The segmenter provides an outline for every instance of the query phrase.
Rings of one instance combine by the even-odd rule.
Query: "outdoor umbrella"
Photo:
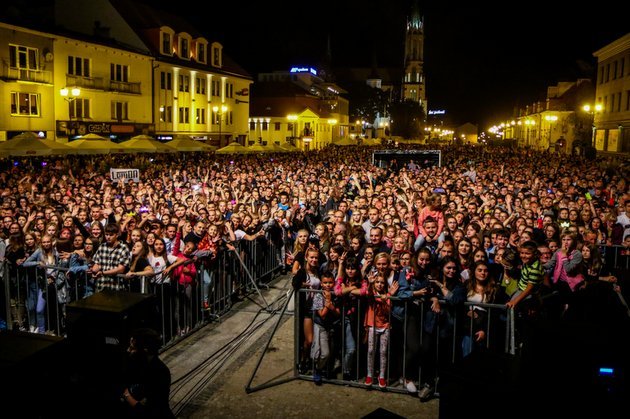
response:
[[[41,139],[38,136],[31,132],[26,132],[16,136],[10,140],[7,141],[0,144],[0,154],[7,154],[13,156],[34,156],[38,155],[42,156],[51,155],[59,155],[74,154],[75,150],[62,143],[59,143],[51,140]]]

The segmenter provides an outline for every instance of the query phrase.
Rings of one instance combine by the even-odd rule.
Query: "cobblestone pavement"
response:
[[[243,418],[247,417],[266,418],[360,418],[381,409],[375,417],[438,418],[438,399],[423,403],[411,395],[332,384],[317,386],[307,380],[291,380],[293,373],[293,316],[285,315],[250,386],[251,390],[284,379],[289,381],[247,393],[246,387],[279,315],[261,311],[256,303],[262,303],[261,298],[240,302],[221,322],[209,325],[165,352],[162,357],[171,370],[173,381],[171,389],[171,406],[179,418]],[[269,303],[286,294],[288,277],[281,277],[275,281],[270,290],[262,292]]]

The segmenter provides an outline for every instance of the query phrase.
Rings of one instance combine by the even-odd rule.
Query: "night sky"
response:
[[[487,128],[486,124],[509,118],[515,108],[544,98],[547,85],[593,75],[596,62],[593,52],[630,31],[630,25],[622,12],[605,11],[606,7],[576,7],[575,3],[568,3],[565,7],[536,1],[510,4],[509,8],[520,8],[516,13],[481,5],[461,7],[420,3],[421,12],[425,18],[425,69],[430,109],[445,109],[455,123],[476,122]],[[187,18],[211,39],[216,39],[224,44],[226,53],[251,73],[287,69],[293,65],[316,65],[323,61],[330,35],[333,67],[371,66],[375,56],[379,66],[401,66],[403,61],[404,30],[406,18],[410,13],[412,0],[321,0],[316,2],[280,1],[247,3],[232,0],[227,2],[212,2],[212,12],[202,13],[195,9],[185,13],[175,2],[149,1]]]

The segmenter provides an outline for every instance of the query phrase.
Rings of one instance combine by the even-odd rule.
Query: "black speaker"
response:
[[[127,350],[132,332],[137,328],[152,328],[157,330],[157,322],[155,300],[153,295],[126,292],[102,291],[82,300],[75,301],[66,305],[67,330],[68,340],[73,352],[73,376],[78,388],[76,392],[78,403],[74,408],[77,415],[86,409],[98,417],[117,417],[120,409],[120,399],[123,389],[122,385],[127,359]],[[101,407],[95,411],[94,406]]]
[[[94,294],[87,298],[69,303],[66,308],[68,338],[73,342],[86,343],[97,345],[103,345],[120,346],[124,348],[128,346],[131,332],[136,328],[145,327],[157,329],[155,300],[153,295],[125,292],[103,291]]]
[[[484,417],[497,417],[505,414],[513,409],[518,396],[517,390],[521,364],[520,358],[507,354],[503,354],[486,351],[476,351],[440,373],[438,388],[439,396],[439,418]],[[471,409],[475,406],[480,407],[480,401],[483,401],[483,410],[477,411]]]
[[[32,417],[43,418],[64,416],[64,409],[60,405],[59,400],[68,400],[65,392],[69,390],[71,381],[69,367],[72,358],[66,340],[60,337],[39,334],[19,332],[0,332],[0,392],[2,399],[11,404],[15,413],[21,417]]]

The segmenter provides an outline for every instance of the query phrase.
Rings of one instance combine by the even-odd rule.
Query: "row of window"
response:
[[[332,127],[328,124],[316,124],[319,132],[327,132],[332,130]],[[261,121],[261,130],[264,131],[269,130],[270,123],[266,121]],[[280,131],[283,123],[279,122],[273,122],[274,131]],[[250,131],[255,131],[256,129],[257,122],[251,121],[249,123]],[[287,123],[287,131],[293,131],[294,129],[294,123]],[[306,122],[304,126],[305,131],[310,132],[310,123]],[[295,128],[298,128],[296,123]]]
[[[35,93],[11,92],[11,97],[10,112],[12,116],[22,116],[37,117],[41,116],[41,102],[40,95]],[[68,103],[69,109],[69,115],[70,119],[81,118],[90,118],[90,100],[85,98],[76,98]],[[128,102],[111,101],[111,119],[116,120],[128,120]]]
[[[615,61],[603,64],[599,67],[599,73],[598,78],[599,84],[607,83],[607,82],[621,78],[625,76],[630,76],[630,71],[625,72],[626,65],[625,64],[627,59],[629,63],[628,65],[630,66],[630,56],[626,57],[622,57]]]
[[[207,63],[206,48],[206,43],[202,41],[196,41],[194,55],[191,55],[191,49],[190,45],[192,41],[183,36],[179,36],[178,39],[179,40],[176,51],[173,47],[173,40],[174,36],[167,32],[161,32],[161,52],[165,55],[172,56],[175,52],[180,58],[188,60],[192,58],[201,63]],[[221,67],[221,49],[219,45],[213,45],[212,50],[212,64],[217,67]]]
[[[231,111],[225,114],[226,118],[220,118],[220,114],[211,111],[210,113],[211,119],[213,124],[225,123],[227,125],[232,125],[233,121],[233,115]],[[171,123],[173,122],[173,107],[171,106],[160,107],[160,122]],[[185,124],[190,124],[190,107],[179,107],[178,112],[179,122]],[[206,124],[206,109],[202,108],[196,108],[195,123],[198,124]]]
[[[160,74],[160,90],[173,90],[172,73],[163,71]],[[178,77],[179,82],[177,87],[180,92],[190,92],[190,76],[181,74]],[[195,77],[195,93],[205,95],[206,93],[206,79],[203,77]],[[221,96],[221,80],[212,80],[210,84],[211,91],[211,95],[217,97]],[[232,83],[226,82],[225,87],[225,98],[233,98],[234,92],[234,84]]]
[[[622,92],[613,93],[609,96],[604,96],[602,100],[602,97],[598,98],[598,103],[601,103],[603,106],[604,112],[612,113],[613,112],[621,112],[630,111],[630,90],[625,91],[625,102],[623,99]]]

